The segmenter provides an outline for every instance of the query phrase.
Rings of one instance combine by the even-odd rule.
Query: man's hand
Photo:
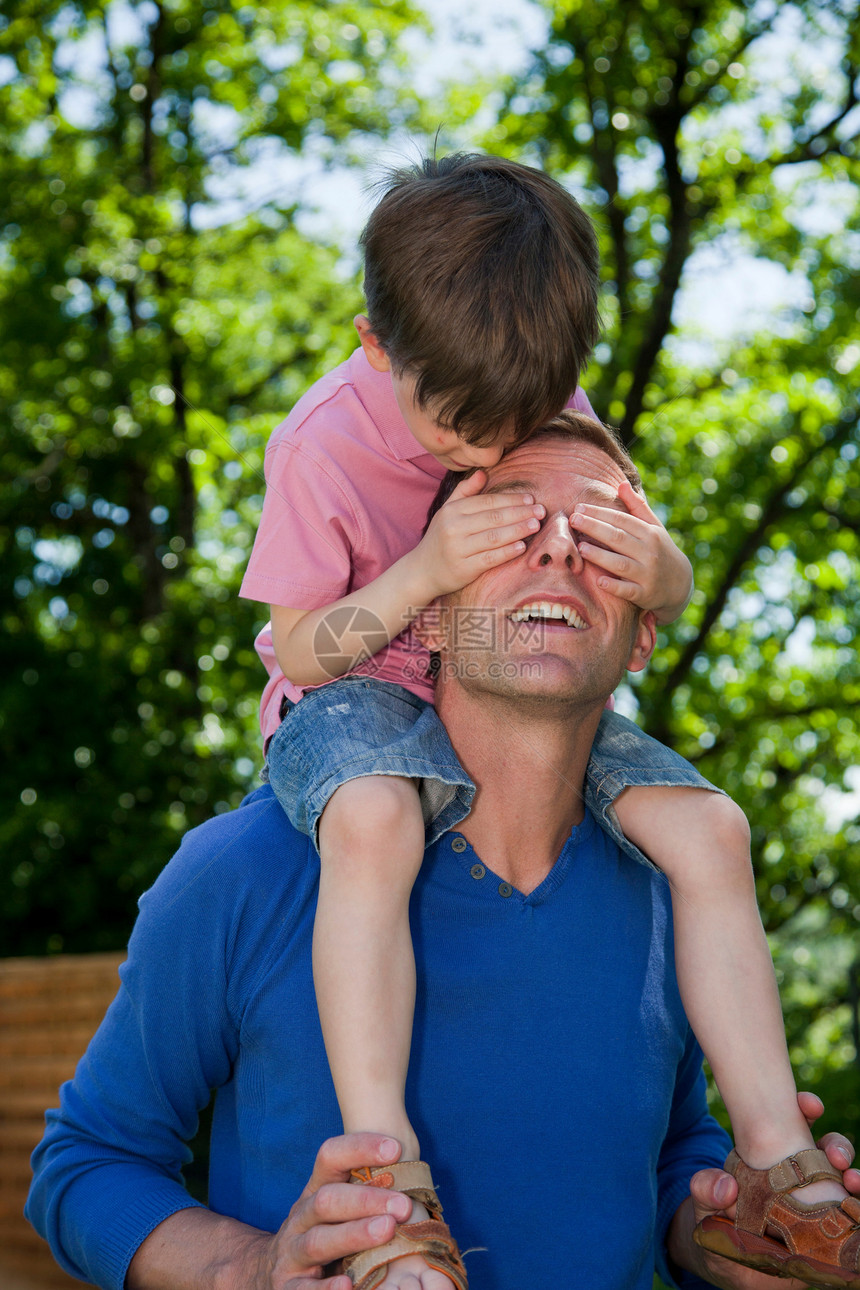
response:
[[[405,1195],[374,1187],[355,1186],[349,1183],[350,1171],[368,1165],[393,1163],[400,1156],[400,1145],[395,1140],[363,1132],[330,1139],[321,1146],[309,1182],[260,1261],[262,1276],[254,1282],[254,1290],[353,1290],[349,1276],[324,1277],[325,1266],[348,1255],[386,1243],[393,1237],[396,1225],[409,1219],[413,1204]]]
[[[577,545],[582,557],[606,571],[607,577],[598,583],[601,587],[643,609],[653,611],[659,624],[670,623],[682,615],[692,594],[693,582],[690,562],[676,545],[643,496],[626,481],[618,488],[618,498],[628,510],[579,503],[570,518],[571,525],[577,535]]]
[[[734,1218],[738,1188],[736,1180],[723,1170],[712,1168],[697,1172],[690,1181],[690,1196],[679,1208],[672,1221],[667,1242],[669,1256],[673,1263],[695,1273],[704,1280],[724,1290],[773,1290],[774,1278],[706,1251],[693,1242],[692,1235],[695,1225],[708,1215],[718,1213]],[[839,1133],[830,1132],[817,1143],[826,1153],[831,1164],[843,1173],[842,1181],[847,1191],[860,1195],[860,1171],[851,1167],[854,1157],[854,1150],[849,1140]],[[819,1097],[802,1091],[798,1096],[798,1103],[810,1126],[820,1117],[824,1109]],[[779,1285],[786,1290],[804,1290],[806,1283],[793,1278],[780,1278]]]
[[[203,1208],[182,1209],[165,1220],[142,1243],[130,1264],[127,1280],[128,1290],[353,1290],[347,1275],[325,1277],[325,1266],[343,1257],[384,1244],[393,1237],[396,1225],[409,1219],[413,1202],[402,1193],[349,1183],[350,1171],[364,1166],[395,1163],[400,1154],[400,1143],[381,1135],[364,1133],[340,1136],[324,1142],[317,1156],[311,1178],[277,1234],[266,1233]]]
[[[531,495],[518,492],[481,494],[487,480],[486,472],[479,470],[460,482],[432,519],[424,536],[409,558],[420,564],[421,583],[427,587],[421,601],[428,604],[438,596],[459,590],[474,580],[478,575],[519,555],[525,548],[525,540],[539,529],[545,510]]]

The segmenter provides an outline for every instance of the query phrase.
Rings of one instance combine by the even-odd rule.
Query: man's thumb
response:
[[[698,1171],[690,1180],[690,1189],[697,1218],[699,1220],[708,1213],[719,1212],[732,1205],[737,1197],[737,1182],[731,1175],[717,1168]]]

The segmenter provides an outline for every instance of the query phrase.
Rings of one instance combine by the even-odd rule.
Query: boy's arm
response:
[[[582,556],[606,571],[607,577],[600,580],[600,586],[644,609],[654,611],[658,624],[667,624],[679,618],[689,603],[694,587],[691,563],[674,542],[643,496],[626,481],[619,487],[618,496],[627,510],[583,504],[577,506],[571,518],[572,528],[585,539],[577,543]]]
[[[544,507],[535,507],[533,498],[518,493],[481,495],[487,474],[479,470],[461,482],[431,522],[418,545],[367,585],[337,600],[312,610],[271,604],[272,640],[279,667],[295,686],[320,685],[350,671],[363,660],[381,650],[438,596],[462,588],[480,573],[522,553],[525,538],[538,527]]]

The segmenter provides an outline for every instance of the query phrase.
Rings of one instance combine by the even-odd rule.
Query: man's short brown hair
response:
[[[506,432],[519,441],[563,407],[571,395],[598,336],[598,249],[590,218],[563,187],[541,171],[493,156],[453,154],[389,173],[383,195],[363,232],[367,310],[372,329],[396,372],[416,378],[415,402],[438,422],[475,444],[493,442]]]
[[[643,492],[640,474],[630,455],[613,428],[583,413],[570,409],[566,409],[558,415],[547,421],[527,438],[530,443],[548,439],[558,439],[573,443],[581,442],[588,443],[597,448],[613,460],[636,491]]]

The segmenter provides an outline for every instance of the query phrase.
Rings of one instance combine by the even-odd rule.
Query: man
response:
[[[577,501],[599,497],[612,506],[626,459],[611,439],[575,442],[568,438],[538,437],[514,451],[490,472],[489,489],[526,480],[548,519],[521,556],[480,576],[422,628],[440,660],[436,705],[460,760],[479,788],[464,824],[430,848],[412,900],[419,987],[408,1096],[453,1229],[467,1254],[471,1290],[537,1290],[572,1283],[597,1290],[649,1290],[654,1266],[686,1287],[708,1282],[738,1290],[769,1290],[770,1280],[701,1251],[691,1240],[694,1217],[732,1203],[736,1184],[718,1169],[728,1144],[706,1111],[700,1054],[683,1014],[674,977],[669,897],[661,876],[624,856],[581,806],[584,769],[605,701],[627,668],[644,668],[655,644],[653,619],[600,589],[594,567],[582,561],[568,520]],[[240,810],[193,831],[142,904],[119,994],[37,1149],[29,1215],[68,1270],[113,1290],[312,1290],[350,1290],[348,1277],[325,1277],[324,1266],[347,1253],[383,1244],[410,1211],[398,1194],[348,1185],[349,1169],[395,1160],[398,1145],[369,1133],[318,1143],[339,1128],[314,1002],[310,955],[317,872],[309,842],[291,829],[268,789],[260,789]],[[190,1202],[179,1179],[186,1141],[215,1088],[209,1211]],[[830,1134],[829,1157],[841,1170],[851,1163],[847,1141]],[[568,615],[533,624],[557,603]],[[456,629],[465,620],[483,624],[479,636]]]

